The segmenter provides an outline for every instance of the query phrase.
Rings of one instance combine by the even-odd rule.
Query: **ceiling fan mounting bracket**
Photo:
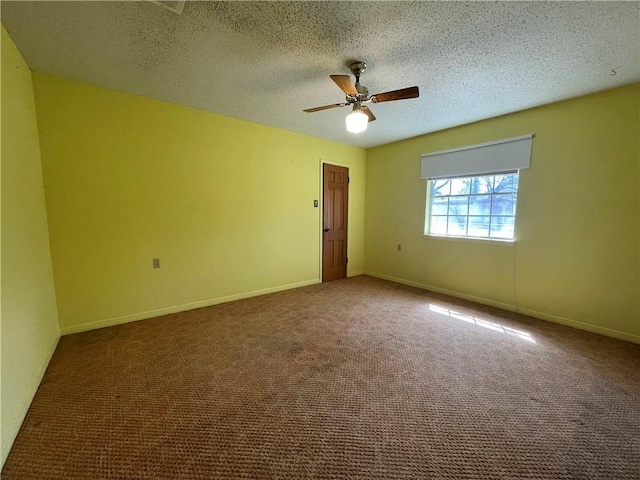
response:
[[[353,75],[357,77],[361,76],[364,71],[365,71],[366,67],[366,63],[359,61],[355,61],[350,64],[349,67]]]

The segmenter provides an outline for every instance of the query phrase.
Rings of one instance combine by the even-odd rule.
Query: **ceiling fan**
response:
[[[368,123],[375,120],[376,118],[372,111],[364,104],[371,103],[378,103],[419,97],[419,90],[417,86],[375,94],[370,96],[367,87],[360,85],[360,77],[363,73],[366,67],[365,63],[360,61],[356,61],[348,65],[356,80],[354,84],[348,75],[330,75],[330,77],[346,95],[346,101],[343,103],[332,104],[303,110],[304,112],[311,113],[323,110],[350,105],[353,105],[353,110],[346,118],[347,130],[353,133],[359,133],[366,130]]]

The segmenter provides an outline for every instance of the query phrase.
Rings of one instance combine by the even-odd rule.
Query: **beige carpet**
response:
[[[426,479],[640,479],[640,346],[362,276],[66,337],[62,338],[2,473],[2,479]]]

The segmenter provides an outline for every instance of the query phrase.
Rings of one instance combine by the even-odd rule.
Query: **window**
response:
[[[518,171],[497,174],[435,179],[430,180],[427,209],[426,234],[462,237],[485,238],[505,240],[512,240],[514,236],[518,182]]]
[[[533,134],[530,134],[486,143],[423,154],[421,164],[421,178],[427,180],[427,202],[425,228],[425,234],[461,237],[481,238],[493,240],[514,240],[519,171],[530,167]]]

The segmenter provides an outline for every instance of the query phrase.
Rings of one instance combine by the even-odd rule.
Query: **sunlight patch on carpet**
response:
[[[459,320],[492,330],[517,337],[521,339],[532,343],[536,343],[532,336],[526,332],[501,325],[497,323],[468,315],[452,310],[432,304],[429,304],[429,309],[433,312],[441,314]]]

